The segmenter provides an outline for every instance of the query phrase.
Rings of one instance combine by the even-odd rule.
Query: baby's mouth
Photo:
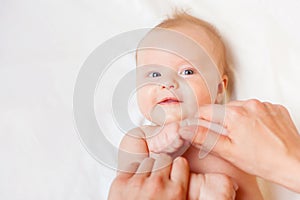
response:
[[[177,104],[179,104],[183,102],[173,97],[168,97],[166,98],[165,98],[158,102],[160,103],[157,104],[162,105]]]

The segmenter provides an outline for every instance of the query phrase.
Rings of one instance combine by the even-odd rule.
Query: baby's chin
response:
[[[175,122],[179,122],[187,118],[180,115],[169,114],[167,112],[166,115],[147,117],[145,118],[150,121],[156,125],[162,126],[162,125],[171,123]]]
[[[164,124],[158,124],[160,125],[167,124],[175,122],[179,122],[183,120],[183,118],[182,118],[178,116],[179,117],[172,116],[168,117],[170,116],[167,116],[164,122],[162,123]]]
[[[157,125],[161,125],[170,123],[174,122],[178,122],[190,117],[190,116],[194,116],[194,111],[188,109],[184,109],[183,107],[171,105],[169,106],[155,106],[151,111],[149,115],[146,115],[146,118],[153,123]]]

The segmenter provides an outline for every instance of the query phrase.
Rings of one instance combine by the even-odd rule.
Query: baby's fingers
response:
[[[148,139],[148,149],[153,152],[156,153],[160,153],[162,150],[163,149],[161,144],[161,140],[159,136],[160,135],[156,135],[152,137],[153,138]]]
[[[164,152],[167,153],[171,153],[175,152],[179,149],[184,145],[184,140],[178,137],[178,138],[173,141],[169,146],[164,149]]]
[[[173,143],[176,137],[177,136],[171,135],[174,133],[172,132],[168,132],[170,133],[165,132],[161,132],[159,133],[148,140],[148,146],[149,150],[155,153],[167,153],[174,152],[174,148]],[[178,145],[177,142],[176,145]]]
[[[238,185],[236,184],[234,180],[227,176],[222,174],[205,174],[204,184],[202,185],[200,193],[200,198],[198,199],[211,199],[230,200],[235,199],[236,193],[238,189]]]
[[[184,143],[184,140],[178,137],[177,139],[173,141],[172,146],[177,149],[181,147]]]

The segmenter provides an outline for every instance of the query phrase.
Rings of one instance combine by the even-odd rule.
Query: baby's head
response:
[[[189,117],[193,117],[196,112],[198,107],[204,104],[221,103],[225,101],[226,95],[230,94],[232,90],[232,71],[227,62],[225,46],[216,30],[208,23],[185,13],[177,13],[172,17],[162,22],[149,32],[141,42],[138,48],[136,56],[137,66],[138,87],[137,92],[138,104],[143,115],[149,120],[159,125],[182,120]]]

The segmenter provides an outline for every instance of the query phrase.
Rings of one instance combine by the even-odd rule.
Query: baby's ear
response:
[[[227,75],[223,75],[222,77],[222,81],[218,84],[218,90],[216,99],[215,103],[219,104],[223,104],[225,102],[226,96],[225,97],[226,93],[226,89],[228,84],[228,77]]]

